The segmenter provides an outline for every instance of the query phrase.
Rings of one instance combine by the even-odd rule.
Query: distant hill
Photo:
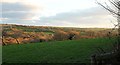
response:
[[[54,41],[59,40],[57,41],[70,40],[77,40],[83,38],[95,38],[104,37],[108,37],[108,35],[111,30],[110,28],[81,28],[65,27],[60,27],[44,26],[29,26],[23,25],[7,24],[0,24],[0,26],[2,26],[1,32],[2,30],[2,36],[1,34],[2,38],[0,38],[4,41],[2,42],[6,44],[3,45],[11,44],[15,44],[30,43],[41,42]],[[114,31],[109,35],[114,36],[117,34],[117,30]]]

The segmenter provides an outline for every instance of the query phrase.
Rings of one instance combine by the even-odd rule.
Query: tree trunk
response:
[[[18,45],[19,44],[20,44],[17,38],[15,38],[15,39]]]
[[[7,45],[4,41],[4,36],[2,34],[2,45]]]
[[[120,16],[119,14],[117,19],[118,23],[118,41],[117,48],[120,52]],[[120,9],[118,9],[118,13],[120,13]],[[120,2],[117,3],[119,3],[118,7],[120,7]]]

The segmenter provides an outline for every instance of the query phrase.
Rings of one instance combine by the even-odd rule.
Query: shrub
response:
[[[80,39],[80,32],[74,31],[69,31],[68,34],[68,39],[70,40],[74,40],[72,39],[76,40],[74,39]]]
[[[17,44],[17,43],[15,39],[11,37],[6,37],[8,38],[4,38],[4,40],[7,45],[12,44]]]
[[[59,41],[63,40],[67,40],[68,38],[68,33],[63,31],[58,31],[54,33],[54,38],[53,36],[54,40],[59,40]]]

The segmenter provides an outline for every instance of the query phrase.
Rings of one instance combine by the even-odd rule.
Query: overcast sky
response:
[[[2,2],[0,2],[0,7],[1,5],[0,11],[0,15],[3,15],[1,16],[0,17],[0,24],[4,23],[11,24],[18,24],[29,25],[52,26],[72,27],[93,27],[108,28],[113,27],[113,24],[109,21],[113,21],[113,23],[115,19],[112,16],[112,15],[100,6],[94,2],[96,1],[94,0],[2,0]],[[100,0],[102,1],[104,0]]]

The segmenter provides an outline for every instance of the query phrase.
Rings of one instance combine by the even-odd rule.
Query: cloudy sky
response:
[[[0,24],[17,24],[28,25],[45,26],[54,26],[71,27],[93,27],[108,28],[113,27],[113,24],[109,21],[113,21],[114,22],[115,20],[110,13],[97,4],[95,0],[2,0],[0,3],[0,15],[3,15],[1,16],[0,17]],[[101,3],[103,0],[100,1]],[[103,1],[107,1],[105,0]]]

